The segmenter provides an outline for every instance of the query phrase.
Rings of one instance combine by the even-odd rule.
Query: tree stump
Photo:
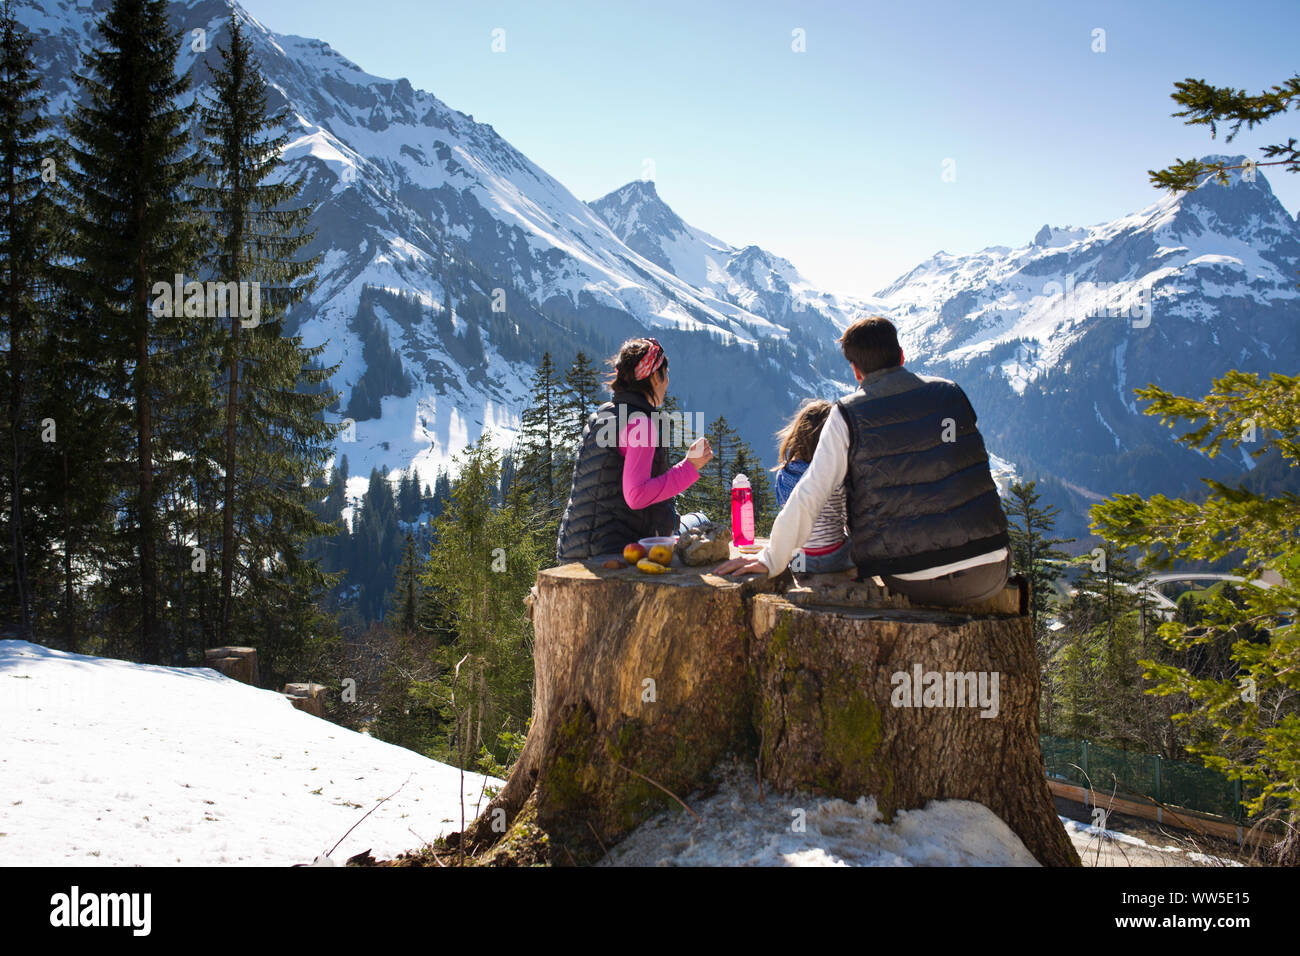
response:
[[[226,676],[244,683],[256,686],[258,679],[258,674],[255,648],[226,646],[204,650],[204,666],[214,669]]]
[[[872,583],[795,587],[789,573],[772,581],[724,579],[691,567],[652,577],[632,568],[604,569],[596,559],[541,571],[533,604],[535,674],[533,719],[524,747],[506,785],[474,823],[448,842],[463,845],[486,864],[587,864],[645,820],[708,783],[712,769],[725,759],[758,760],[764,779],[776,788],[849,798],[874,794],[884,814],[922,806],[930,799],[976,799],[1001,817],[1044,865],[1078,865],[1077,856],[1056,816],[1045,779],[1038,740],[1038,672],[1028,618],[1014,589],[982,607],[948,611],[916,609]],[[926,671],[997,674],[997,717],[980,717],[977,707],[892,707],[897,671],[912,677],[917,664]]]
[[[295,708],[323,719],[325,715],[325,696],[327,689],[325,685],[314,683],[290,683],[285,685],[282,692]]]
[[[525,745],[506,785],[464,836],[475,847],[499,842],[494,855],[502,861],[588,862],[600,857],[601,846],[619,838],[672,801],[659,787],[679,793],[706,779],[714,765],[732,751],[752,752],[747,646],[750,636],[746,595],[762,586],[708,576],[703,569],[676,568],[669,574],[650,576],[631,568],[609,570],[590,560],[541,571],[533,606],[535,671],[533,717]],[[500,840],[509,823],[510,839]]]
[[[1057,817],[1045,775],[1038,733],[1039,670],[1028,616],[905,607],[873,607],[852,603],[826,603],[823,595],[796,592],[787,596],[757,595],[753,600],[751,659],[757,679],[756,715],[764,780],[780,791],[806,790],[851,800],[862,794],[874,795],[887,820],[899,809],[919,808],[934,798],[978,801],[999,816],[1043,865],[1078,865],[1078,857]],[[1019,591],[1010,587],[990,604],[1019,608]]]

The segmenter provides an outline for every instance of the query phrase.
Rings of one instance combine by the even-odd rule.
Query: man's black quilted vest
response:
[[[951,563],[1008,546],[1007,525],[973,409],[961,388],[950,380],[914,374],[901,366],[875,371],[864,378],[858,391],[838,402],[848,426],[849,448],[845,483],[852,555],[861,575],[905,574]]]
[[[620,429],[620,405],[623,423],[635,412],[652,413],[653,409],[642,394],[620,392],[593,412],[585,426],[574,467],[571,493],[560,525],[557,543],[557,560],[580,560],[600,554],[621,552],[626,545],[644,537],[670,535],[676,531],[677,519],[674,499],[668,499],[638,510],[628,507],[623,495],[624,456],[619,453],[617,440]],[[669,469],[666,445],[658,444],[654,454],[650,476],[658,476]]]

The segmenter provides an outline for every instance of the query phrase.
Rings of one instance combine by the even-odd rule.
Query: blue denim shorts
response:
[[[810,574],[828,573],[848,570],[855,567],[851,557],[850,541],[846,540],[835,550],[826,554],[816,555],[809,555],[800,550],[796,552],[791,564],[792,571],[797,565],[798,555],[802,555],[804,564],[803,573]],[[801,572],[794,570],[796,574]]]

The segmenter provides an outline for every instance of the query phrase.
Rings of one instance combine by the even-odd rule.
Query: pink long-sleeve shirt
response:
[[[660,475],[651,477],[656,437],[649,417],[638,412],[630,416],[619,438],[619,450],[625,459],[623,474],[623,495],[630,509],[640,509],[675,496],[687,488],[699,478],[699,472],[691,462],[685,458]]]

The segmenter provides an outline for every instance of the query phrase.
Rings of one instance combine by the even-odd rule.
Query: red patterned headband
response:
[[[649,348],[646,353],[638,363],[635,369],[635,376],[637,380],[644,380],[660,368],[664,360],[664,351],[655,338],[644,339],[649,343]]]

